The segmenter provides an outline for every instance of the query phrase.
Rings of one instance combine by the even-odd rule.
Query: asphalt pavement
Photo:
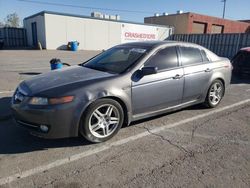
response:
[[[16,125],[9,115],[9,102],[12,94],[19,82],[41,73],[49,71],[49,59],[56,57],[71,64],[77,64],[98,53],[89,51],[70,52],[64,51],[0,51],[0,118],[0,154],[0,187],[135,187],[250,187],[250,79],[234,79],[220,105],[214,109],[208,109],[201,105],[198,105],[174,112],[132,123],[129,127],[122,128],[116,136],[107,142],[99,144],[91,144],[80,137],[76,138],[53,140],[46,140],[32,136],[24,129]]]

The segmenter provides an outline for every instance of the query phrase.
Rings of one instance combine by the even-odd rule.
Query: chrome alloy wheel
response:
[[[223,87],[220,82],[215,82],[211,87],[209,95],[209,99],[211,103],[211,104],[216,105],[219,103],[223,95]]]
[[[117,128],[119,124],[120,120],[119,113],[118,109],[114,106],[110,104],[105,104],[101,106],[100,106],[96,109],[93,112],[90,117],[89,122],[89,129],[92,134],[96,137],[99,138],[104,138],[110,136]]]

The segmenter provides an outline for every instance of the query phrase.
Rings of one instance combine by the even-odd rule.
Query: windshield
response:
[[[128,69],[131,66],[137,61],[145,55],[148,49],[135,47],[127,46],[123,46],[121,47],[115,47],[108,50],[104,52],[83,64],[83,66],[89,68],[107,72],[114,73],[121,73]]]

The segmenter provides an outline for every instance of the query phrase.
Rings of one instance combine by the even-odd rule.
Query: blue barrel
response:
[[[51,70],[62,69],[63,65],[62,63],[58,62],[56,63],[52,63],[50,64],[51,68]]]
[[[78,49],[78,42],[76,41],[71,41],[71,51],[77,51]]]

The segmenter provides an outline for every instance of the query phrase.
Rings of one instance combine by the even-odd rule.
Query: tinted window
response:
[[[199,49],[191,47],[180,47],[181,51],[181,55],[182,63],[183,66],[195,64],[200,63],[203,61],[201,54]]]
[[[162,70],[177,67],[178,65],[178,61],[176,49],[175,47],[168,47],[159,51],[152,57],[146,62],[145,66],[149,66],[158,67],[158,70]]]
[[[250,53],[244,52],[240,52],[235,56],[237,57],[234,57],[232,61],[234,66],[245,67],[250,67]]]
[[[209,61],[209,57],[208,59],[206,52],[203,50],[201,50],[201,54],[202,54],[203,61]]]
[[[249,68],[250,68],[250,53],[245,53],[245,58],[243,63],[244,65],[242,66]]]

